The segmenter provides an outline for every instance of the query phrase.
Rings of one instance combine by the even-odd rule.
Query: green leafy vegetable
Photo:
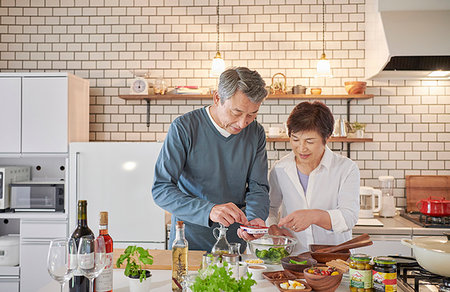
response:
[[[133,246],[128,246],[123,253],[117,260],[116,265],[119,268],[126,259],[126,266],[124,272],[125,276],[132,276],[137,277],[138,275],[141,283],[143,279],[146,279],[146,270],[144,269],[144,265],[153,265],[153,256],[151,256],[147,250],[141,247]]]
[[[303,265],[307,264],[307,260],[301,261],[296,261],[292,259],[290,259],[290,263],[295,264]]]
[[[210,265],[205,269],[199,271],[199,275],[195,278],[195,282],[189,288],[194,292],[214,292],[219,291],[242,292],[251,292],[251,286],[255,285],[256,281],[251,278],[251,274],[247,273],[246,278],[242,276],[239,281],[232,277],[232,272],[227,267],[228,263],[224,262],[224,266],[218,268],[217,265]]]
[[[285,248],[281,247],[275,248],[272,247],[267,250],[260,250],[256,249],[255,255],[259,258],[265,260],[269,260],[273,262],[278,262],[283,258],[289,255],[289,254]]]

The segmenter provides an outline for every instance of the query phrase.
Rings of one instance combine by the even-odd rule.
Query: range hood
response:
[[[450,80],[450,72],[447,76],[439,77],[427,77],[430,73],[437,70],[450,71],[450,4],[450,0],[366,0],[366,10],[365,73],[367,79],[412,79],[416,80],[425,79],[430,80],[443,79]]]

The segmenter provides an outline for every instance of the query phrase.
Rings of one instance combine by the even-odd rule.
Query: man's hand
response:
[[[220,223],[226,227],[236,222],[246,225],[249,223],[243,211],[237,207],[234,203],[228,202],[230,203],[216,205],[212,208],[209,217],[211,221],[215,222]]]
[[[237,231],[237,235],[241,238],[245,240],[250,241],[261,237],[265,234],[257,234],[253,235],[249,234],[245,231],[239,228]],[[244,224],[244,225],[248,225],[261,227],[265,227],[265,223],[262,219],[258,218],[256,218],[248,222],[248,224]]]
[[[283,236],[294,237],[287,229],[278,227],[276,224],[274,224],[270,226],[268,232],[270,235]]]

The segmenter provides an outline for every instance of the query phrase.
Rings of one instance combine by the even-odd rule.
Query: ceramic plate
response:
[[[240,228],[247,232],[249,234],[267,234],[268,232],[268,227],[249,226],[247,226],[241,225]]]

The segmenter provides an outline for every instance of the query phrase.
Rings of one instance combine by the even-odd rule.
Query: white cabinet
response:
[[[67,237],[67,220],[49,220],[23,219],[21,222],[21,226],[20,265],[21,271],[20,292],[32,292],[37,291],[47,285],[52,281],[54,281],[50,276],[47,270],[47,257],[50,241],[55,238]]]
[[[20,152],[21,138],[21,77],[0,77],[0,90],[1,94],[0,101],[0,132],[2,137],[0,140],[0,152],[10,152],[8,153]]]
[[[19,292],[19,280],[20,282],[19,273],[19,267],[17,266],[13,267],[7,266],[0,266],[0,291],[17,292]]]
[[[408,257],[412,256],[412,251],[410,247],[404,246],[401,242],[401,238],[407,238],[411,239],[411,235],[380,235],[370,235],[371,240],[373,241],[373,245],[367,247],[357,248],[353,250],[352,249],[352,253],[363,253],[367,254],[371,256],[382,256],[395,255],[408,256]]]
[[[1,98],[0,105],[0,130],[2,130],[2,142],[0,142],[0,153],[29,153],[33,154],[46,153],[68,153],[68,142],[80,142],[89,140],[89,85],[88,81],[67,73],[0,73],[0,92],[6,92],[6,99]]]

